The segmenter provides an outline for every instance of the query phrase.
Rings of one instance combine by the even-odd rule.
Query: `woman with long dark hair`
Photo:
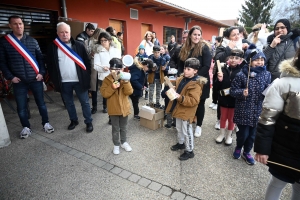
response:
[[[201,97],[198,106],[196,114],[197,118],[197,125],[195,131],[195,137],[201,137],[202,128],[201,128],[204,116],[205,110],[204,104],[206,99],[209,98],[210,88],[210,84],[209,71],[211,63],[212,57],[209,43],[205,41],[202,37],[202,30],[200,26],[193,26],[188,33],[188,37],[186,41],[183,45],[179,54],[180,60],[179,67],[178,71],[183,71],[184,63],[187,59],[192,57],[197,58],[200,62],[200,66],[198,71],[198,75],[205,77],[208,81],[203,88]]]

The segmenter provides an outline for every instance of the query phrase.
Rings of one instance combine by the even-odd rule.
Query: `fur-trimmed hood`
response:
[[[279,67],[280,73],[281,71],[281,76],[279,77],[296,77],[300,78],[300,72],[294,65],[294,59],[287,59],[289,60],[285,60],[280,63]]]
[[[96,53],[98,53],[102,51],[107,51],[102,45],[98,45],[100,46],[97,46],[97,50]],[[110,46],[110,47],[117,48],[117,46],[115,42],[113,41],[111,41]]]
[[[134,63],[138,69],[139,68],[141,70],[143,70],[143,66],[142,65],[139,61],[138,59],[140,58],[136,56],[134,59]]]
[[[198,75],[197,79],[195,80],[199,82],[199,84],[201,84],[205,85],[207,82],[208,81],[206,77],[200,76]],[[184,74],[183,72],[180,76],[180,78],[184,78]]]

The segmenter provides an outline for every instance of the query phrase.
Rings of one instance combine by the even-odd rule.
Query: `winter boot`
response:
[[[230,146],[232,143],[232,130],[227,130],[227,132],[225,138],[225,145]]]
[[[222,128],[221,127],[219,136],[215,139],[217,144],[221,144],[223,142],[225,135],[225,130],[226,129]]]

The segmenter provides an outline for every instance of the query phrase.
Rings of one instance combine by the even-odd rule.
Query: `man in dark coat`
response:
[[[17,106],[17,110],[23,129],[20,134],[20,138],[25,139],[31,134],[30,124],[28,119],[27,102],[27,98],[28,90],[31,90],[39,110],[39,112],[42,117],[42,123],[44,131],[48,133],[54,132],[54,128],[49,124],[47,108],[44,101],[43,90],[43,77],[45,74],[45,70],[42,53],[37,41],[33,38],[25,34],[24,33],[24,24],[20,16],[9,16],[9,26],[12,30],[12,33],[8,34],[0,39],[0,69],[2,71],[5,78],[13,83],[13,89]],[[19,44],[20,48],[16,48],[16,44]]]
[[[49,45],[48,49],[47,60],[47,64],[50,76],[56,90],[61,93],[67,109],[71,122],[68,127],[68,131],[73,129],[79,124],[78,119],[74,103],[73,96],[73,90],[74,90],[81,104],[83,115],[85,119],[86,129],[88,133],[93,131],[93,128],[91,115],[91,111],[89,103],[88,90],[90,87],[91,69],[91,65],[85,48],[83,43],[76,41],[70,36],[71,32],[69,25],[63,22],[57,23],[57,32],[58,38],[55,39],[53,43]]]

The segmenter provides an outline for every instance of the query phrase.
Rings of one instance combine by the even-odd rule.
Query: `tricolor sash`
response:
[[[22,56],[32,67],[36,73],[37,75],[39,72],[39,67],[38,63],[36,59],[27,48],[20,40],[15,37],[13,33],[12,33],[4,36],[7,41],[19,52]]]
[[[53,41],[56,46],[62,51],[71,59],[83,69],[86,70],[86,66],[85,66],[83,61],[81,57],[74,51],[64,43],[57,37],[54,41]]]

